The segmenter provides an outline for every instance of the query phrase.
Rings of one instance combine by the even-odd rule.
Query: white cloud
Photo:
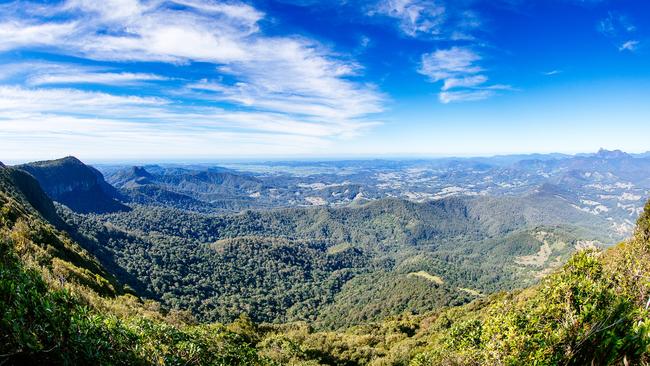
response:
[[[435,82],[444,81],[439,94],[439,100],[445,104],[452,102],[473,101],[485,99],[496,94],[495,90],[508,90],[513,89],[508,85],[497,84],[493,85],[484,85],[489,78],[481,73],[485,71],[478,63],[482,59],[479,54],[468,48],[456,47],[439,50],[423,55],[420,67],[418,72],[429,77],[430,81]]]
[[[243,20],[249,24],[251,28],[255,27],[256,23],[263,18],[264,14],[251,6],[242,3],[234,4],[220,3],[211,1],[191,0],[174,0],[175,3],[191,7],[203,11],[214,13],[219,13],[224,14],[231,18]]]
[[[15,19],[8,21],[0,22],[0,51],[5,51],[25,46],[26,45],[36,46],[56,44],[61,42],[79,26],[77,22],[71,22],[44,24],[34,24],[23,21],[19,19]]]
[[[372,44],[372,40],[367,36],[362,36],[360,40],[360,45],[362,48],[366,48],[370,46]]]
[[[625,42],[619,47],[619,51],[626,51],[624,50],[631,51],[631,52],[636,50],[639,44],[639,41],[634,40],[630,40]]]
[[[11,86],[0,86],[0,119],[16,118],[32,115],[81,116],[99,118],[109,121],[126,120],[145,123],[154,128],[161,126],[175,125],[180,131],[200,127],[208,129],[246,129],[252,131],[263,131],[321,137],[330,137],[339,135],[352,136],[376,123],[368,121],[354,121],[310,115],[297,118],[287,114],[264,111],[231,111],[216,107],[189,106],[176,103],[168,99],[152,97],[121,96],[98,92],[92,92],[66,88],[58,89],[36,89]]]
[[[73,89],[31,89],[14,86],[0,86],[0,112],[8,114],[33,113],[46,113],[53,112],[63,114],[85,114],[100,115],[104,113],[111,115],[126,106],[162,106],[170,103],[169,101],[161,98],[132,96],[119,96],[105,93],[84,91]]]
[[[388,16],[397,19],[401,30],[406,34],[413,37],[421,33],[433,35],[438,35],[443,31],[442,27],[446,19],[445,7],[436,1],[426,0],[384,0],[379,3],[376,13]]]
[[[371,86],[350,83],[342,77],[355,74],[357,67],[354,65],[334,63],[317,56],[316,50],[304,50],[296,53],[289,47],[272,43],[261,46],[267,49],[263,53],[272,53],[276,50],[288,49],[291,54],[287,54],[290,62],[262,57],[258,63],[237,63],[229,66],[229,72],[240,76],[240,81],[233,84],[226,84],[204,81],[188,85],[190,89],[214,92],[213,98],[230,101],[261,109],[292,114],[299,114],[335,120],[343,120],[362,117],[369,114],[381,112],[383,96]],[[292,76],[288,77],[282,70],[292,70]]]
[[[168,78],[157,75],[144,73],[112,73],[108,72],[100,73],[87,72],[83,73],[69,73],[49,74],[35,75],[30,77],[28,81],[29,85],[64,84],[93,84],[116,85],[136,85],[144,81],[158,81],[167,80]]]
[[[174,124],[163,124],[155,126],[127,121],[91,117],[61,116],[45,114],[36,114],[19,118],[3,119],[0,131],[0,139],[3,143],[0,149],[4,158],[20,161],[25,161],[74,155],[84,159],[149,159],[158,160],[172,158],[205,158],[212,159],[218,156],[255,156],[261,153],[267,155],[306,154],[331,149],[331,141],[316,137],[293,134],[258,132],[253,133],[247,132],[216,130],[199,126],[183,129]]]
[[[556,75],[562,73],[562,70],[558,70],[557,69],[549,71],[542,73],[547,76],[551,76]]]
[[[369,15],[383,15],[399,20],[399,26],[403,33],[411,37],[431,38],[468,44],[479,44],[474,34],[483,24],[479,15],[476,11],[468,8],[472,2],[456,2],[441,0],[379,0],[376,10],[369,12]],[[458,101],[480,100],[496,94],[496,90],[512,89],[507,85],[484,85],[489,78],[482,73],[485,71],[479,63],[483,58],[469,46],[453,46],[447,49],[439,49],[433,52],[422,55],[418,72],[428,77],[431,82],[444,81],[438,98],[443,104]]]
[[[441,103],[447,104],[452,102],[475,101],[483,100],[488,98],[494,95],[494,91],[490,90],[482,89],[483,90],[473,90],[451,91],[444,91],[439,94],[439,99]]]
[[[139,157],[148,156],[154,158],[191,156],[215,154],[220,155],[288,154],[313,152],[331,145],[334,139],[356,136],[377,123],[371,121],[329,120],[312,116],[295,117],[287,114],[264,111],[248,111],[228,110],[216,107],[190,106],[162,98],[123,96],[64,88],[28,88],[13,86],[0,86],[0,140],[4,141],[0,146],[0,154],[9,157],[25,159],[25,145],[34,146],[34,153],[61,154],[77,154],[95,157]]]
[[[597,30],[602,34],[614,42],[619,51],[628,51],[632,52],[636,50],[639,44],[639,41],[630,39],[636,31],[636,27],[626,15],[614,13],[609,13],[608,16],[597,23]]]
[[[119,66],[125,62],[158,61],[181,66],[198,61],[213,64],[213,75],[202,75],[206,81],[188,80],[186,89],[179,90],[160,89],[168,98],[152,98],[115,95],[69,89],[33,89],[22,87],[3,87],[0,91],[0,110],[14,116],[27,114],[41,116],[36,120],[46,123],[44,117],[98,119],[107,122],[130,119],[156,127],[171,123],[182,131],[199,127],[206,130],[215,129],[225,133],[230,129],[245,133],[267,133],[306,136],[324,142],[330,139],[354,136],[378,123],[369,116],[383,110],[384,97],[375,86],[354,81],[363,68],[351,59],[335,54],[318,42],[302,37],[269,37],[261,33],[258,23],[265,15],[249,5],[234,1],[227,3],[203,0],[149,1],[125,0],[96,1],[88,0],[69,0],[59,5],[36,5],[29,3],[21,7],[5,7],[0,18],[0,50],[23,49],[45,49],[51,52],[100,61],[117,61],[109,68],[58,65],[18,71],[28,87],[62,84],[81,84],[131,85],[147,81],[165,80],[166,76],[143,72],[122,71]],[[175,100],[179,95],[185,100],[200,97],[200,104],[215,106],[198,108]],[[225,103],[236,105],[234,110],[217,108]],[[5,79],[11,70],[0,76]]]
[[[145,82],[152,81],[161,81],[170,80],[170,78],[155,74],[148,73],[118,72],[114,72],[115,68],[91,66],[84,66],[75,64],[37,61],[24,61],[26,62],[9,63],[4,65],[0,70],[0,81],[12,79],[19,80],[27,85],[36,86],[58,84],[91,84],[114,85],[124,86],[125,85],[141,85]]]
[[[636,27],[629,19],[626,15],[619,14],[613,13],[609,13],[608,16],[597,23],[597,30],[601,33],[609,37],[616,37],[623,34],[635,32],[636,31]]]
[[[454,88],[465,87],[475,87],[486,82],[489,79],[483,75],[475,75],[459,78],[451,78],[445,79],[442,89],[444,91]]]
[[[481,67],[474,64],[482,58],[479,55],[471,50],[466,48],[457,47],[453,47],[445,50],[437,50],[431,53],[423,55],[421,65],[419,72],[424,75],[428,76],[434,82],[445,79],[467,74],[474,74],[483,71]]]
[[[374,17],[378,16],[393,19],[398,26],[402,33],[410,37],[459,41],[468,41],[475,40],[474,32],[483,25],[481,18],[477,12],[469,8],[473,1],[424,0],[372,0],[376,3],[367,14]]]

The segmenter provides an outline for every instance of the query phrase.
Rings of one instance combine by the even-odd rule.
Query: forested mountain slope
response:
[[[99,172],[73,157],[27,164],[16,167],[32,173],[56,200],[72,209],[57,208],[67,223],[62,223],[54,209],[49,206],[47,216],[84,248],[98,258],[103,266],[138,295],[160,301],[164,310],[179,309],[189,310],[202,321],[232,321],[242,314],[248,314],[256,321],[280,322],[306,320],[320,327],[343,327],[409,311],[420,313],[448,305],[459,305],[495,291],[525,287],[563,263],[576,248],[611,243],[605,219],[574,208],[567,198],[570,193],[556,186],[545,185],[527,195],[491,197],[452,197],[419,203],[393,198],[370,201],[358,200],[349,207],[320,207],[246,211],[237,214],[207,215],[161,206],[160,202],[168,202],[171,207],[198,207],[210,204],[171,190],[229,195],[263,187],[257,179],[217,168],[200,171],[182,168],[136,167],[111,173],[111,181],[123,188],[122,195],[106,183]],[[130,202],[130,207],[118,202],[118,198]]]
[[[15,169],[0,168],[0,362],[7,364],[206,364],[241,365],[272,364],[340,365],[487,365],[502,364],[577,365],[644,364],[649,362],[650,320],[647,305],[650,289],[650,202],[640,219],[633,238],[606,251],[583,250],[572,256],[568,263],[546,277],[539,284],[524,290],[481,297],[467,305],[440,309],[420,314],[405,313],[376,322],[369,322],[336,331],[315,331],[307,322],[256,325],[243,318],[230,325],[187,325],[192,319],[184,312],[161,313],[155,303],[137,298],[66,234],[57,229],[44,218],[52,213],[52,204],[32,177]],[[231,242],[225,241],[216,246],[215,251],[227,251]],[[412,275],[435,283],[435,277],[416,272]],[[333,252],[350,250],[339,246]]]
[[[85,250],[46,220],[55,220],[52,203],[33,177],[19,170],[0,167],[0,364],[13,365],[40,364],[54,365],[61,364],[196,364],[257,364],[266,363],[251,346],[249,340],[221,325],[191,326],[186,323],[192,318],[181,312],[161,314],[156,303],[142,300],[132,295]],[[248,323],[244,321],[231,325],[232,329],[245,329]]]
[[[648,349],[650,342],[650,315],[647,304],[650,299],[650,201],[639,221],[634,237],[604,252],[585,250],[573,255],[567,264],[544,279],[540,284],[521,291],[495,294],[460,307],[453,307],[421,315],[403,315],[380,322],[361,325],[342,332],[314,332],[303,324],[276,326],[267,329],[261,349],[274,359],[286,363],[314,362],[335,365],[503,365],[624,365],[647,364],[650,360]]]
[[[203,170],[196,170],[181,168],[142,167],[135,166],[112,172],[106,176],[107,181],[121,191],[125,199],[129,202],[143,204],[168,206],[201,212],[236,211],[254,206],[262,206],[262,202],[256,202],[249,196],[267,188],[264,183],[254,177],[220,168],[211,168]]]
[[[526,286],[563,263],[576,248],[596,245],[610,241],[597,218],[575,209],[559,197],[536,194],[527,197],[478,198],[451,198],[422,203],[393,199],[380,200],[353,207],[333,208],[296,208],[246,212],[230,215],[206,215],[168,208],[135,205],[132,211],[102,215],[78,215],[62,209],[67,222],[104,251],[94,253],[105,263],[112,262],[128,276],[122,277],[139,293],[161,301],[165,307],[189,309],[201,320],[229,321],[246,312],[255,320],[279,322],[307,319],[323,326],[337,327],[378,319],[408,310],[419,313],[442,306],[463,304],[487,293]]]

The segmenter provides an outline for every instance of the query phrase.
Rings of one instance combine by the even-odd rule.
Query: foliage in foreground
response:
[[[631,240],[605,252],[583,251],[573,256],[566,265],[534,287],[518,292],[496,294],[461,307],[453,307],[421,315],[404,314],[378,322],[362,324],[342,331],[315,332],[307,323],[257,326],[245,317],[229,325],[191,325],[191,317],[184,313],[161,314],[153,303],[143,301],[129,294],[84,250],[42,218],[32,207],[48,205],[34,201],[40,194],[27,195],[11,186],[16,180],[7,175],[8,169],[0,170],[0,364],[149,364],[242,365],[270,363],[316,365],[518,365],[649,364],[650,319],[646,306],[650,292],[650,202],[639,220],[636,234]]]
[[[605,252],[583,251],[575,254],[567,264],[536,286],[519,292],[496,294],[461,307],[454,307],[420,316],[405,315],[384,321],[351,328],[344,332],[312,332],[307,325],[277,326],[269,330],[262,344],[265,354],[283,363],[318,362],[325,364],[350,365],[364,364],[385,365],[585,365],[649,364],[648,349],[650,342],[650,317],[646,305],[650,292],[650,202],[639,221],[635,237]]]
[[[0,279],[0,364],[94,364],[105,365],[116,364],[143,365],[147,364],[184,365],[248,365],[264,363],[246,337],[230,329],[242,328],[239,324],[187,325],[182,313],[168,314],[165,318],[138,299],[125,293],[109,278],[105,278],[99,265],[82,249],[48,223],[32,208],[23,192],[16,188],[11,174],[21,174],[0,168]]]

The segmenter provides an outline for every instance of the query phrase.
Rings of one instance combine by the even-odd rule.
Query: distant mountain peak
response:
[[[108,182],[113,185],[117,187],[122,188],[149,184],[153,182],[155,179],[154,175],[141,166],[134,166],[117,171],[108,177]]]
[[[0,169],[2,169],[6,168],[6,167],[0,160]]]
[[[603,148],[602,148],[597,152],[596,156],[602,158],[607,159],[626,158],[631,157],[630,155],[620,150],[607,150]]]
[[[143,177],[150,178],[154,177],[143,167],[141,166],[133,166],[131,169],[132,174],[137,177]]]

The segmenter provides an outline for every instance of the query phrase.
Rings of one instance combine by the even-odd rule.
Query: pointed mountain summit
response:
[[[147,171],[144,167],[140,166],[135,166],[121,170],[110,176],[110,180],[111,184],[121,188],[129,188],[149,184],[155,179],[153,175]]]

